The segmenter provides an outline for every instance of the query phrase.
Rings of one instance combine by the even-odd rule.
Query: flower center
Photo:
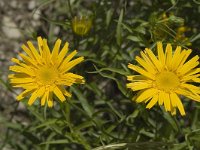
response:
[[[170,91],[178,87],[180,83],[180,81],[178,77],[175,73],[167,71],[165,71],[161,72],[161,73],[157,75],[156,84],[157,88],[161,90]]]
[[[35,81],[43,85],[49,85],[54,84],[57,79],[58,79],[58,75],[59,73],[57,69],[51,66],[50,67],[49,66],[45,66],[41,67],[38,71],[38,74],[36,79],[39,81]]]

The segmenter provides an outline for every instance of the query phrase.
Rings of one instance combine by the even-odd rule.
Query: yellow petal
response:
[[[11,61],[17,63],[18,65],[28,69],[29,70],[30,70],[30,66],[15,58],[12,58]]]
[[[59,52],[61,41],[59,38],[56,42],[52,51],[52,56],[51,57],[53,62],[55,62],[57,59]]]
[[[172,65],[172,71],[178,70],[177,69],[180,65],[180,64],[184,58],[187,53],[187,51],[185,50],[183,50],[178,57],[178,58]]]
[[[152,85],[146,82],[132,82],[134,83],[129,83],[127,84],[127,88],[130,88],[134,91],[140,90],[148,88],[150,88]]]
[[[47,99],[48,107],[53,107],[53,93],[51,91],[49,94],[49,98]]]
[[[53,90],[54,94],[57,96],[60,101],[62,101],[66,100],[61,90],[56,86],[55,86]]]
[[[155,66],[148,56],[142,51],[140,52],[141,56],[150,67],[151,65],[151,69],[152,67],[156,72],[157,70]]]
[[[158,94],[154,95],[152,99],[150,101],[146,107],[146,108],[151,109],[158,101],[158,95],[156,95]]]
[[[129,68],[139,73],[144,76],[153,80],[155,80],[155,76],[152,74],[146,71],[140,67],[135,65],[129,64],[128,67]]]
[[[10,70],[14,72],[24,73],[30,75],[31,76],[35,74],[34,71],[29,68],[25,68],[20,66],[14,65],[16,66],[10,66],[9,69]]]
[[[157,89],[151,88],[149,89],[143,91],[145,92],[143,92],[136,98],[136,102],[140,103],[141,102],[153,97],[156,93],[157,95],[158,90],[157,92]]]
[[[67,91],[65,90],[64,86],[59,86],[60,89],[65,96],[70,97],[71,97],[71,94]]]
[[[171,44],[167,44],[166,49],[166,54],[165,52],[166,57],[165,55],[166,59],[166,66],[170,69],[171,69],[172,55],[172,48]]]
[[[158,103],[160,106],[163,105],[165,99],[164,96],[165,96],[163,91],[160,91],[158,95],[160,96],[158,96],[159,100],[158,98]]]
[[[32,105],[35,101],[38,96],[37,91],[34,91],[29,99],[28,104],[28,105]]]
[[[171,102],[172,100],[174,104],[175,103],[179,110],[182,116],[185,115],[185,111],[182,103],[180,99],[177,95],[178,94],[175,94],[174,92],[170,94]]]
[[[51,56],[50,58],[51,55],[50,50],[48,46],[47,41],[46,39],[43,39],[43,57],[45,60],[46,64],[50,64],[51,62],[51,58],[50,60]]]
[[[176,115],[176,108],[172,107],[171,108],[171,113],[173,116]]]
[[[82,76],[75,74],[71,73],[67,73],[68,78],[70,78],[74,79],[74,81],[75,83],[84,84],[85,82],[84,78]]]
[[[70,86],[74,84],[75,82],[76,81],[72,81],[68,79],[61,79],[57,81],[57,85],[61,85]]]
[[[195,68],[197,69],[193,69],[186,74],[181,78],[181,81],[185,81],[189,80],[200,77],[200,68]]]
[[[162,42],[157,42],[157,46],[158,56],[159,61],[163,64],[161,65],[165,65],[165,54],[164,54]]]
[[[190,49],[189,48],[186,52],[185,56],[184,57],[181,61],[179,67],[180,69],[182,66],[185,62],[190,54],[191,54],[192,50]]]
[[[39,51],[41,56],[43,56],[43,39],[40,37],[37,38]]]
[[[171,61],[172,61],[171,64],[171,68],[173,69],[176,63],[180,61],[179,57],[180,59],[179,55],[180,57],[181,51],[181,47],[179,46],[177,46],[175,51],[173,55],[173,57]]]
[[[169,96],[169,94],[168,94],[164,92],[163,91],[164,99],[164,106],[166,111],[171,111],[171,100]]]
[[[31,52],[36,60],[37,60],[38,63],[42,63],[40,62],[41,58],[41,57],[38,52],[30,41],[27,42],[27,43],[31,51]]]
[[[10,79],[10,82],[13,83],[19,83],[17,84],[24,83],[28,83],[36,81],[35,80],[31,78],[13,78],[15,79]]]
[[[127,75],[127,80],[132,81],[145,81],[149,79],[144,76],[140,75],[129,75],[128,77]]]
[[[17,58],[12,58],[11,61],[15,63],[20,64],[21,63],[20,60],[16,59]]]
[[[41,106],[44,106],[46,101],[46,94],[44,94],[41,100]]]
[[[150,66],[152,65],[150,65],[142,59],[140,57],[136,56],[136,61],[149,72],[153,74],[156,74],[158,72],[152,67]]]
[[[32,90],[34,89],[27,89],[25,90],[16,97],[17,100],[21,100],[34,91]]]
[[[156,67],[158,71],[161,71],[163,66],[162,65],[161,63],[156,57],[151,50],[146,48],[145,51],[146,52],[153,63],[155,67]]]
[[[77,51],[75,50],[67,56],[62,63],[59,68],[61,69],[64,68],[65,64],[66,66],[67,64],[77,53]]]
[[[37,83],[36,85],[35,82],[31,83],[27,83],[17,84],[15,85],[14,83],[13,87],[20,87],[26,89],[37,89],[38,87]]]
[[[166,54],[166,66],[167,66],[170,71],[172,67],[172,65],[171,67],[172,59],[172,48],[171,44],[167,44],[166,51],[165,56]]]
[[[182,77],[181,82],[186,82],[194,79],[200,77],[200,74],[197,74],[193,75],[187,75]],[[195,81],[194,80],[194,82],[195,82]]]
[[[192,78],[192,81],[195,82],[200,83],[200,78]]]
[[[29,105],[32,105],[38,97],[41,97],[44,93],[45,92],[45,88],[43,87],[41,87],[41,88],[34,92],[33,93],[30,98],[28,102]]]
[[[80,57],[78,58],[73,60],[69,62],[64,66],[61,68],[59,68],[62,73],[64,73],[68,71],[75,66],[84,60],[84,57]]]
[[[184,78],[186,76],[190,76],[195,74],[200,73],[200,68],[198,68],[191,70],[191,71],[184,75]]]
[[[66,55],[68,51],[69,44],[67,41],[64,46],[61,50],[58,56],[58,61],[57,65],[59,66],[62,61],[63,63],[63,60]]]
[[[32,65],[37,68],[38,65],[36,61],[33,59],[25,55],[20,53],[19,56],[20,54],[20,56],[24,61],[27,65]]]
[[[49,108],[53,107],[53,100],[49,99],[48,102],[48,107],[51,107]]]
[[[45,91],[44,95],[42,97],[41,102],[41,106],[44,106],[46,101],[47,101],[47,98],[49,94],[49,91]]]
[[[194,94],[191,92],[187,90],[179,88],[180,89],[176,89],[175,92],[179,94],[189,98],[195,101],[196,101],[200,102],[200,96],[198,94]]]
[[[180,68],[180,66],[177,70],[177,73],[181,73],[179,74],[183,75],[187,73],[197,66],[199,65],[198,58],[199,60],[199,56],[196,56],[191,59]]]
[[[200,94],[200,87],[195,86],[191,84],[184,83],[180,85],[180,87],[185,88],[190,91],[194,94]]]
[[[33,59],[34,59],[34,55],[32,53],[30,49],[23,44],[21,47],[26,53],[27,55]]]

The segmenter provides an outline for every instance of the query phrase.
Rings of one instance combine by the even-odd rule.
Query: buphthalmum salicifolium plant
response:
[[[22,49],[24,50],[26,54],[20,53],[21,60],[12,57],[12,61],[17,64],[8,68],[15,73],[9,75],[10,82],[13,87],[20,87],[25,90],[17,96],[16,100],[21,100],[27,96],[27,95],[31,95],[28,101],[28,105],[32,105],[37,98],[41,98],[41,106],[45,105],[46,102],[50,108],[53,106],[53,95],[56,95],[58,99],[62,102],[66,100],[66,97],[71,97],[71,93],[69,93],[64,87],[69,87],[75,83],[83,84],[85,81],[83,77],[79,75],[75,74],[70,71],[73,67],[80,63],[84,60],[84,57],[80,57],[72,60],[77,53],[77,51],[75,50],[66,56],[68,49],[69,44],[67,41],[60,51],[61,40],[59,38],[56,42],[51,53],[46,39],[38,37],[38,51],[30,41],[27,42],[28,48],[26,45],[22,45]]]
[[[157,42],[157,51],[158,57],[155,56],[151,49],[147,48],[140,53],[141,57],[136,56],[136,60],[142,67],[136,65],[130,64],[127,67],[139,73],[141,75],[133,75],[127,76],[127,79],[132,82],[127,84],[127,87],[134,91],[139,91],[137,96],[133,98],[137,103],[143,102],[148,103],[146,107],[150,109],[157,103],[160,105],[164,105],[165,110],[171,112],[172,116],[176,114],[176,107],[180,111],[181,115],[185,115],[185,111],[182,103],[179,96],[180,95],[184,96],[195,101],[200,101],[200,88],[191,83],[200,83],[200,68],[196,67],[199,65],[199,56],[195,55],[192,59],[187,60],[192,51],[191,49],[183,49],[178,45],[173,53],[171,44],[167,44],[165,51],[165,53],[161,42]]]
[[[177,107],[181,114],[181,115],[185,115],[185,111],[179,95],[182,95],[195,101],[200,101],[200,88],[192,84],[193,82],[199,83],[200,81],[199,75],[200,70],[197,66],[199,65],[199,57],[195,56],[188,60],[188,58],[192,51],[191,49],[183,49],[178,45],[173,53],[173,50],[171,44],[167,44],[166,48],[164,53],[163,45],[161,42],[157,42],[157,57],[148,47],[140,53],[141,57],[136,56],[136,60],[141,66],[130,64],[127,67],[139,73],[139,75],[131,75],[127,76],[128,81],[132,82],[127,84],[127,87],[134,91],[139,91],[133,99],[138,103],[143,102],[148,103],[146,107],[150,109],[157,103],[160,105],[164,105],[165,110],[175,116]],[[77,54],[76,50],[67,55],[69,44],[66,42],[63,48],[60,51],[61,39],[57,40],[51,53],[49,46],[48,48],[47,40],[40,37],[38,37],[38,51],[30,41],[27,42],[28,48],[26,45],[22,45],[22,49],[25,51],[26,55],[22,53],[18,55],[23,59],[21,60],[12,57],[12,61],[17,64],[9,68],[15,73],[9,75],[10,81],[13,87],[20,87],[25,90],[17,96],[17,100],[21,100],[28,95],[31,95],[27,104],[32,105],[37,98],[41,98],[41,105],[45,105],[46,102],[50,108],[53,106],[53,95],[56,95],[58,99],[62,102],[66,100],[65,96],[71,98],[71,94],[65,89],[76,83],[83,84],[85,81],[82,76],[69,72],[71,68],[72,68],[84,60],[84,58],[80,57],[73,60],[71,59]]]

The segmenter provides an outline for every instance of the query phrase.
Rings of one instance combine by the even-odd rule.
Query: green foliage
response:
[[[40,15],[41,21],[41,28],[35,30],[32,34],[33,41],[40,35],[49,39],[52,45],[55,40],[59,38],[70,43],[70,50],[78,49],[80,56],[85,56],[86,61],[72,71],[85,77],[86,81],[85,85],[81,85],[70,87],[73,97],[62,103],[55,99],[56,103],[53,108],[41,107],[39,103],[32,106],[27,106],[27,99],[24,99],[21,103],[27,107],[23,113],[23,117],[20,122],[12,119],[17,116],[20,110],[17,110],[18,102],[14,98],[10,100],[13,104],[6,107],[16,107],[10,117],[0,114],[0,126],[6,127],[6,132],[0,136],[0,145],[1,149],[6,147],[11,149],[22,150],[55,150],[59,149],[66,150],[80,150],[84,149],[89,150],[123,150],[138,150],[142,149],[149,150],[160,150],[164,149],[175,150],[200,149],[200,103],[185,100],[184,103],[187,115],[183,117],[178,114],[176,116],[172,116],[157,105],[152,110],[147,110],[143,104],[136,104],[131,98],[136,94],[131,92],[125,87],[126,83],[126,75],[132,73],[127,68],[128,62],[135,63],[134,59],[137,54],[146,47],[154,47],[156,41],[160,40],[165,43],[170,42],[175,45],[180,45],[184,47],[193,49],[195,54],[199,54],[200,36],[199,19],[200,9],[200,5],[198,1],[177,1],[173,0],[169,1],[151,0],[146,1],[134,0],[96,0],[92,1],[82,0],[47,0],[38,2],[39,4],[34,13],[38,10],[43,11]],[[71,21],[74,15],[87,14],[92,16],[93,22],[91,31],[86,35],[81,37],[73,33],[71,25]],[[182,36],[189,38],[185,41],[180,41],[176,39],[177,27],[186,26],[191,29]],[[3,88],[16,95],[8,83],[1,79],[0,82]],[[55,28],[60,28],[59,33],[54,34]],[[165,12],[166,18],[161,17]],[[193,44],[188,46],[188,43]]]

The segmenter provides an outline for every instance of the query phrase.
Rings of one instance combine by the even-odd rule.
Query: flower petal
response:
[[[56,62],[57,60],[57,59],[59,52],[61,41],[59,38],[56,42],[52,51],[52,53],[51,57],[53,62]]]
[[[158,101],[158,94],[157,94],[155,95],[154,95],[152,99],[150,101],[146,107],[146,108],[151,109]]]
[[[156,67],[158,71],[161,71],[163,66],[162,65],[161,63],[156,57],[150,49],[146,48],[145,51],[153,63],[155,67]]]
[[[155,76],[152,74],[146,71],[140,67],[135,65],[129,64],[128,67],[129,68],[141,74],[141,75],[145,75],[144,76],[149,78],[153,80],[155,80]]]
[[[61,90],[56,86],[53,88],[53,93],[57,96],[60,101],[65,101],[66,99],[63,94]]]
[[[140,103],[141,102],[153,97],[154,95],[158,93],[158,90],[153,88],[149,88],[151,89],[144,90],[144,92],[143,92],[136,98],[136,102]]]
[[[170,92],[170,97],[174,104],[176,104],[176,105],[178,108],[182,116],[185,115],[185,111],[182,103],[180,99],[177,95],[177,93],[176,95],[173,91],[171,94]]]
[[[164,54],[162,42],[157,42],[157,46],[158,56],[159,61],[163,64],[161,65],[165,65],[165,54]]]

